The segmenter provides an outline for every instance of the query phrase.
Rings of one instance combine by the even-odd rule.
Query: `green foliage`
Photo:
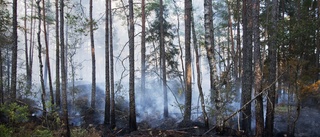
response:
[[[0,113],[4,113],[2,114],[9,119],[9,124],[15,124],[23,122],[25,122],[29,119],[27,118],[28,112],[28,106],[23,106],[16,103],[11,103],[9,104],[5,104],[0,106]]]
[[[12,135],[12,129],[7,127],[4,125],[0,125],[0,137],[11,137]]]
[[[71,137],[86,137],[88,133],[88,131],[84,129],[80,128],[76,128],[72,130],[71,131]]]
[[[34,137],[53,137],[52,131],[51,131],[47,129],[37,129],[33,132],[35,133],[31,136]]]

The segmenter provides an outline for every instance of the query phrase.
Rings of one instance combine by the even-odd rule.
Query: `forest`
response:
[[[320,44],[320,0],[110,0],[0,0],[0,137],[50,137],[61,136],[66,137],[161,136],[187,137],[192,136],[286,137],[301,136],[320,136],[320,74],[319,70]]]

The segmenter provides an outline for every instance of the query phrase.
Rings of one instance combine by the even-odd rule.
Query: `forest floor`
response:
[[[71,135],[74,137],[98,137],[105,136],[109,137],[118,136],[128,137],[126,136],[135,137],[151,137],[155,136],[166,137],[179,137],[202,136],[212,136],[216,137],[229,136],[245,136],[236,130],[229,128],[225,129],[224,133],[219,134],[214,130],[206,133],[209,129],[205,128],[203,123],[198,121],[198,122],[193,121],[185,122],[178,121],[177,119],[172,118],[162,119],[158,119],[155,117],[149,117],[144,120],[137,123],[138,131],[129,132],[129,130],[127,127],[127,116],[124,111],[122,114],[118,113],[117,118],[117,127],[113,129],[107,129],[101,124],[84,124],[80,126],[71,125]],[[295,136],[301,137],[306,136],[320,136],[320,132],[317,127],[320,127],[320,109],[316,107],[302,106],[299,117],[296,122],[295,126]],[[11,135],[16,137],[41,136],[39,137],[61,136],[61,130],[55,130],[54,131],[55,127],[48,128],[48,123],[44,123],[40,118],[35,117],[31,117],[28,122],[17,124],[13,126],[15,129],[11,131],[13,133]],[[294,121],[297,115],[297,114],[293,105],[292,108],[293,112],[288,116],[288,107],[281,105],[276,105],[275,126],[275,131],[279,135],[287,132],[288,128],[292,127]],[[93,122],[95,121],[86,120],[86,123]]]
[[[171,117],[164,119],[161,114],[155,113],[146,116],[136,115],[140,118],[137,123],[137,131],[130,132],[128,128],[128,108],[119,106],[117,106],[116,115],[116,127],[112,129],[108,128],[105,128],[101,121],[103,121],[103,111],[98,109],[95,113],[88,111],[88,105],[84,103],[87,98],[80,98],[80,100],[74,102],[77,106],[81,106],[81,111],[75,112],[71,111],[69,116],[71,133],[72,137],[96,137],[105,136],[110,137],[114,136],[149,137],[155,136],[166,137],[179,137],[202,136],[212,136],[216,137],[223,136],[244,136],[244,134],[236,130],[236,126],[237,120],[228,122],[230,123],[223,131],[218,133],[215,129],[209,132],[209,129],[205,127],[200,117],[194,121],[181,122],[181,119]],[[301,137],[306,136],[320,136],[320,130],[318,129],[320,126],[320,100],[317,98],[308,98],[301,106],[300,113],[298,113],[296,105],[288,106],[284,104],[280,104],[276,105],[275,122],[274,132],[276,133],[276,136],[282,136],[295,126],[295,136]],[[33,116],[28,116],[29,120],[26,122],[13,124],[9,125],[2,121],[2,117],[0,113],[0,137],[36,137],[52,137],[61,136],[62,131],[58,129],[61,125],[54,123],[60,120],[57,115],[55,118],[51,117],[46,118]],[[212,128],[213,124],[209,127]],[[299,114],[298,120],[297,118],[298,114]]]

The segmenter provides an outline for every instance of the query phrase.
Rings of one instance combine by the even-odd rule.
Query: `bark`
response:
[[[145,23],[146,23],[145,6],[145,0],[142,0],[141,3],[141,14],[142,18],[141,23],[142,21],[141,42],[141,89],[142,95],[141,102],[140,102],[143,107],[145,107],[145,103],[144,105],[146,94],[146,89],[145,85],[146,77],[146,45],[146,28]]]
[[[213,21],[212,14],[213,16],[212,5],[212,1],[210,0],[205,0],[204,6],[205,30],[205,46],[207,53],[207,58],[209,63],[210,73],[210,82],[211,98],[211,102],[215,104],[215,108],[217,112],[216,115],[217,113],[216,123],[219,128],[216,129],[221,130],[221,127],[223,127],[223,118],[221,110],[222,109],[221,92],[217,87],[218,81],[218,77],[217,72],[215,55],[214,50],[215,46],[214,45],[214,40],[213,25]]]
[[[129,72],[129,110],[129,127],[130,131],[134,131],[137,130],[136,118],[135,99],[134,80],[135,80],[134,77],[135,73],[134,72],[134,19],[133,4],[133,0],[129,0]]]
[[[2,48],[0,48],[0,95],[1,99],[0,97],[1,101],[0,103],[1,105],[4,104],[4,94],[3,79],[4,81],[3,76],[3,64],[2,51],[3,53]]]
[[[190,49],[191,41],[191,19],[192,1],[190,0],[185,0],[185,40],[185,64],[186,68],[185,75],[186,79],[185,90],[185,106],[184,119],[185,121],[189,121],[191,117],[191,110],[192,88],[191,81],[192,77],[191,72],[191,47]]]
[[[46,19],[46,15],[45,0],[42,0],[43,4],[42,2],[43,10],[42,11],[43,15],[42,13],[43,21],[44,21],[43,24],[45,40],[46,54],[46,63],[49,79],[49,86],[50,100],[52,107],[54,104],[54,96],[52,82],[51,71],[50,66],[49,53],[49,49],[48,34],[50,33],[47,33],[47,28],[49,28],[49,26],[47,26]]]
[[[243,63],[242,67],[243,69],[242,84],[241,105],[241,106],[251,100],[252,86],[252,35],[252,4],[251,0],[244,0],[243,3],[243,39],[244,37],[243,44]],[[241,126],[244,131],[249,134],[251,134],[251,104],[249,104],[243,111],[241,115]]]
[[[318,19],[318,23],[317,28],[318,26],[317,37],[317,45],[316,52],[317,50],[316,55],[316,68],[318,68],[319,70],[320,65],[319,61],[320,51],[320,0],[318,0],[317,4],[318,10],[317,9],[318,13],[317,11],[318,16],[317,14]],[[318,70],[316,77],[316,81],[320,80],[320,74]]]
[[[110,122],[111,128],[112,128],[116,127],[115,110],[115,100],[114,83],[114,69],[113,62],[114,64],[113,55],[113,35],[112,16],[112,4],[111,0],[110,0],[109,5],[109,13],[110,29],[109,33],[110,37],[110,81],[111,89],[110,87],[111,96],[111,100],[110,107],[111,111],[110,118],[111,116]]]
[[[29,52],[28,56],[29,54],[28,61],[27,61],[29,68],[28,66],[27,77],[27,85],[30,86],[30,90],[31,90],[32,82],[32,75],[33,59],[34,43],[34,38],[33,33],[35,30],[33,29],[35,24],[34,21],[36,21],[32,18],[30,19],[30,32],[29,45],[30,47],[28,52]],[[34,11],[32,7],[31,10],[31,17],[32,17],[33,17],[33,11]],[[34,1],[32,1],[31,5],[33,5]],[[29,88],[28,86],[27,88]]]
[[[64,36],[64,1],[62,0],[60,0],[60,37],[61,55],[61,70],[62,86],[62,105],[63,115],[62,122],[63,133],[62,131],[63,136],[69,137],[71,136],[70,132],[68,114],[68,110],[67,105],[68,107],[67,100],[67,80],[66,66],[65,50],[65,46],[64,41],[65,43]]]
[[[180,53],[180,57],[179,55],[181,63],[182,74],[186,74],[185,73],[185,70],[183,56],[183,51],[181,42],[180,33],[180,14],[178,10],[180,8],[177,5],[176,1],[174,0],[173,0],[175,9],[175,13],[177,16],[177,32],[178,42]],[[184,91],[185,87],[185,79],[184,75],[181,75],[184,77],[180,78],[182,77],[179,77],[181,84],[183,92],[186,92]]]
[[[105,31],[105,81],[106,87],[105,87],[106,92],[105,99],[105,119],[104,123],[105,125],[109,125],[110,123],[110,82],[109,63],[109,43],[109,0],[106,0],[106,12]]]
[[[195,25],[193,13],[192,11],[192,25],[191,23],[192,30],[193,44],[195,52],[196,65],[197,75],[197,86],[199,91],[201,106],[203,117],[205,123],[205,127],[208,128],[209,128],[209,124],[208,117],[205,107],[205,101],[203,92],[201,84],[201,76],[200,61],[201,55],[199,55],[199,49],[196,36],[195,29]]]
[[[231,7],[230,2],[227,2],[228,6],[228,26],[230,33],[231,50],[231,53],[232,59],[234,63],[233,71],[232,74],[234,78],[237,78],[238,68],[237,66],[238,62],[236,57],[235,48],[234,40],[233,27],[231,15]]]
[[[17,88],[16,89],[17,77],[17,61],[18,43],[18,38],[17,31],[18,27],[17,18],[17,0],[13,0],[12,7],[12,21],[13,29],[12,34],[13,38],[12,53],[12,60],[11,65],[12,63],[11,72],[11,100],[16,100],[17,92],[16,94]]]
[[[40,0],[38,0],[37,2],[36,0],[38,11],[38,22],[39,20],[38,29],[37,35],[38,45],[38,55],[39,63],[40,75],[41,91],[41,100],[43,109],[43,113],[45,117],[46,115],[46,104],[45,100],[46,98],[46,94],[44,82],[43,73],[43,66],[41,54],[42,54],[41,52],[42,48],[40,34],[41,36],[41,13]]]
[[[89,6],[90,4],[89,12],[90,20],[89,18],[90,22],[90,36],[91,52],[92,69],[92,86],[91,103],[91,107],[94,111],[95,109],[95,107],[96,103],[95,105],[96,91],[96,70],[95,66],[96,68],[95,51],[94,38],[93,27],[93,23],[94,23],[92,15],[93,7],[93,0],[90,0]]]
[[[272,83],[276,78],[276,65],[277,67],[276,60],[277,60],[276,55],[277,51],[276,53],[277,48],[276,47],[276,43],[275,39],[276,37],[276,33],[274,30],[276,29],[277,21],[277,17],[278,11],[277,13],[278,7],[278,1],[276,0],[272,0],[271,7],[272,5],[271,12],[271,27],[269,33],[270,34],[268,46],[268,57],[269,65],[268,69],[269,73],[268,79],[268,83]],[[273,136],[274,122],[274,117],[275,97],[275,85],[273,85],[270,89],[268,96],[266,118],[266,135],[269,136]]]
[[[27,32],[28,34],[27,27],[27,4],[26,0],[24,0],[24,9],[25,7],[24,14],[25,14],[24,19],[24,31],[25,47],[25,52],[26,68],[26,72],[27,80],[26,91],[29,92],[30,92],[31,88],[31,84],[29,84],[30,82],[28,76],[29,78],[29,62],[28,47],[28,37]],[[1,59],[2,61],[2,58]]]
[[[262,90],[262,62],[260,50],[261,50],[260,39],[260,32],[259,25],[260,27],[259,20],[259,12],[260,4],[259,0],[254,0],[253,3],[253,21],[254,27],[253,25],[254,49],[254,87],[255,95],[258,95]],[[264,129],[264,125],[263,106],[263,99],[261,95],[257,97],[255,106],[256,126],[256,132],[255,136],[259,137],[263,136]]]
[[[60,50],[59,39],[59,0],[55,0],[55,8],[56,12],[55,19],[55,31],[56,37],[55,35],[56,45],[56,77],[55,81],[56,85],[56,95],[55,93],[56,97],[56,106],[59,108],[61,108],[61,103],[60,86],[60,58],[59,54],[60,54],[59,48]]]
[[[160,27],[160,58],[161,62],[160,66],[162,71],[162,87],[164,98],[164,117],[167,118],[168,116],[168,101],[166,83],[167,83],[166,76],[166,58],[165,53],[164,36],[164,32],[163,15],[163,0],[160,0],[160,13],[159,17]]]

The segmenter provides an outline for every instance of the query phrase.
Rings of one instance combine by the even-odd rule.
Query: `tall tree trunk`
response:
[[[129,110],[130,108],[129,117],[129,127],[130,131],[134,131],[137,130],[136,119],[135,99],[134,80],[135,82],[134,75],[135,75],[134,70],[134,19],[133,4],[133,0],[129,0],[129,65],[130,63],[129,68],[130,73],[129,76]]]
[[[95,65],[96,67],[95,54],[94,38],[93,25],[94,23],[92,15],[93,7],[93,0],[90,0],[89,6],[90,4],[89,12],[90,20],[89,18],[90,22],[90,35],[91,51],[91,56],[92,60],[91,58],[92,64],[92,88],[91,103],[91,107],[94,111],[95,110],[95,106],[96,90],[96,70]]]
[[[142,24],[141,29],[142,29],[141,34],[141,90],[142,94],[140,105],[142,105],[143,109],[145,107],[146,89],[145,85],[146,77],[146,45],[146,28],[145,23],[146,23],[145,6],[145,0],[142,0],[141,3],[141,15],[142,21],[141,19]]]
[[[65,52],[64,27],[64,1],[62,0],[60,0],[60,36],[61,54],[61,67],[62,87],[62,102],[63,116],[62,120],[63,122],[62,126],[63,130],[63,136],[69,137],[71,136],[70,133],[68,114],[68,110],[67,105],[68,107],[67,100],[67,82],[66,64]]]
[[[61,103],[60,86],[60,58],[59,54],[60,54],[59,48],[60,50],[59,39],[59,0],[55,0],[55,8],[56,12],[55,19],[55,31],[56,37],[55,35],[56,45],[56,77],[55,81],[56,85],[56,95],[55,93],[56,97],[56,106],[59,108],[61,108]]]
[[[212,1],[210,0],[205,0],[204,5],[204,14],[205,22],[204,20],[205,30],[205,47],[207,52],[207,56],[209,64],[210,72],[210,84],[211,98],[211,102],[215,104],[215,106],[217,113],[216,123],[218,127],[217,129],[220,130],[223,126],[223,115],[221,111],[222,107],[221,95],[221,91],[218,89],[217,88],[218,81],[218,77],[216,65],[216,61],[214,52],[215,48],[214,43],[213,22],[213,17],[212,19],[213,14],[212,7]]]
[[[276,55],[277,52],[275,51],[277,50],[275,38],[276,38],[276,32],[275,32],[277,24],[278,6],[278,1],[276,0],[272,0],[272,2],[271,7],[272,5],[271,12],[271,27],[269,32],[270,36],[268,46],[269,44],[268,53],[269,66],[268,69],[269,73],[268,80],[268,84],[271,85],[270,89],[268,92],[268,98],[269,98],[267,102],[266,123],[266,135],[269,136],[273,136],[274,122],[274,117],[275,97],[275,85],[276,84],[271,84],[276,80],[276,65],[277,67],[276,60],[277,60]]]
[[[191,41],[191,18],[192,4],[192,0],[185,0],[185,64],[186,68],[185,75],[186,79],[185,90],[185,106],[184,119],[185,121],[189,121],[191,117],[191,109],[192,101],[191,103],[192,97],[192,88],[191,81],[192,77],[191,72],[191,47],[190,49]]]
[[[29,62],[28,47],[28,37],[27,33],[28,35],[27,22],[27,4],[26,0],[24,0],[24,9],[25,7],[24,14],[25,14],[24,19],[24,31],[25,47],[25,52],[26,68],[26,74],[27,78],[26,91],[29,92],[30,92],[31,88],[31,84],[28,83],[30,83],[29,78]]]
[[[43,75],[43,66],[41,54],[42,54],[42,48],[40,34],[41,36],[41,13],[40,0],[38,0],[37,2],[36,0],[38,11],[38,18],[39,22],[38,27],[37,39],[38,41],[38,55],[39,63],[40,75],[41,91],[42,92],[41,95],[41,99],[43,107],[43,113],[45,117],[46,115],[46,104],[45,100],[46,98],[46,94],[44,82]]]
[[[2,52],[2,48],[0,48],[0,98],[1,100],[0,105],[4,104],[4,96],[3,83],[3,79],[4,81],[3,76],[3,70],[4,72],[3,67],[3,63]],[[2,44],[1,45],[2,47]]]
[[[230,33],[231,50],[232,59],[234,63],[233,68],[232,76],[236,79],[237,78],[238,70],[237,64],[238,64],[237,56],[235,51],[234,36],[233,31],[233,27],[231,15],[232,15],[231,10],[231,3],[229,2],[227,2],[228,8],[228,26]]]
[[[202,112],[206,128],[209,128],[209,123],[207,113],[205,107],[205,101],[203,92],[201,84],[201,76],[200,61],[201,55],[199,55],[199,49],[197,41],[195,28],[194,15],[192,11],[192,22],[191,26],[192,30],[193,44],[195,52],[196,65],[197,73],[197,84],[199,92],[200,97],[201,105]]]
[[[318,23],[317,28],[318,26],[317,37],[317,47],[316,52],[317,50],[316,55],[316,68],[319,69],[320,65],[319,61],[320,51],[320,0],[318,0],[317,5],[318,9],[317,12],[318,10],[317,14],[318,20],[317,18]],[[320,81],[320,74],[318,70],[316,77],[317,82],[319,79]]]
[[[3,53],[2,48],[0,48],[0,95],[1,99],[0,97],[1,101],[0,103],[1,105],[4,104],[4,95],[3,80],[4,82],[3,75],[3,64],[2,51]]]
[[[51,74],[49,53],[49,48],[48,35],[46,35],[50,33],[47,33],[47,28],[49,28],[49,26],[47,26],[46,19],[46,13],[45,0],[41,1],[44,3],[42,3],[43,9],[43,15],[42,15],[44,23],[43,22],[44,32],[45,39],[46,53],[46,63],[47,63],[46,65],[48,70],[49,82],[49,86],[50,100],[52,107],[54,103],[54,96],[52,82]],[[50,2],[49,0],[48,2]]]
[[[180,19],[179,6],[178,8],[177,4],[175,0],[173,0],[175,9],[175,13],[177,17],[177,30],[178,42],[180,53],[180,57],[179,55],[181,63],[182,74],[186,74],[185,73],[185,70],[183,56],[183,51],[181,42],[180,33]],[[184,93],[185,85],[185,79],[184,75],[181,75],[184,77],[180,78],[182,77],[179,77],[181,84],[182,87],[181,87]]]
[[[255,95],[258,95],[262,90],[262,64],[260,49],[261,51],[260,39],[259,18],[260,4],[259,0],[254,0],[253,3],[253,22],[254,26],[253,27],[254,47],[254,87]],[[256,132],[255,136],[258,137],[264,136],[263,135],[264,129],[264,125],[263,106],[263,99],[261,95],[257,97],[255,106],[256,126]]]
[[[159,18],[160,26],[160,54],[161,64],[160,64],[162,72],[162,87],[164,98],[164,117],[167,118],[168,116],[168,104],[167,89],[166,82],[167,84],[166,75],[166,58],[165,53],[164,36],[164,32],[163,15],[163,0],[160,0],[160,14]]]
[[[105,119],[104,123],[105,125],[109,125],[110,123],[110,81],[109,64],[110,66],[109,59],[109,25],[109,0],[106,0],[105,15],[106,13],[105,28],[105,81],[106,87],[105,87],[106,92],[105,99]]]
[[[110,0],[109,5],[109,16],[110,26],[109,30],[110,40],[110,82],[111,88],[110,86],[111,98],[110,107],[111,111],[110,118],[110,124],[111,128],[114,128],[116,126],[115,111],[115,100],[114,83],[114,69],[113,62],[114,64],[113,55],[113,32],[112,15],[112,4],[111,0]]]
[[[252,4],[251,0],[243,0],[243,39],[244,37],[243,44],[243,63],[242,68],[243,66],[242,86],[241,102],[241,106],[245,104],[249,101],[251,100],[252,86],[252,14]],[[241,126],[243,130],[249,134],[251,134],[251,104],[249,104],[243,111],[241,115],[241,119],[242,123]]]
[[[27,85],[30,86],[30,91],[32,87],[32,76],[33,60],[34,44],[34,36],[33,36],[35,29],[33,29],[35,24],[35,20],[32,18],[30,20],[30,29],[29,46],[29,51],[26,52],[29,52],[28,57],[29,55],[28,59],[28,63],[27,61],[29,68],[28,66],[27,79]],[[33,18],[34,9],[35,8],[31,7],[31,18],[32,16]],[[34,1],[33,2],[32,0],[31,5],[34,5]]]
[[[17,0],[13,0],[12,10],[13,18],[12,16],[13,32],[13,37],[12,54],[12,60],[11,65],[12,63],[11,72],[11,100],[15,100],[17,95],[17,90],[16,86],[17,80],[17,61],[18,43],[18,38],[17,31],[18,27],[17,18]]]

